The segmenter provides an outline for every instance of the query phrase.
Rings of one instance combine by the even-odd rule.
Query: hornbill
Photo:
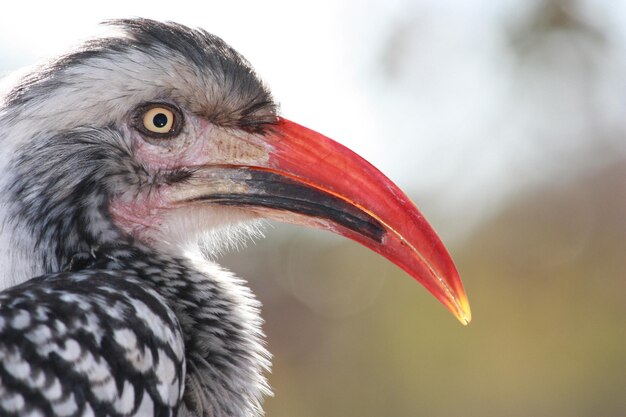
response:
[[[448,252],[415,206],[400,189],[362,158],[330,139],[278,115],[275,101],[245,59],[219,38],[202,30],[144,19],[110,21],[116,32],[90,41],[18,78],[0,98],[0,255],[2,259],[0,305],[0,416],[260,416],[262,397],[270,392],[264,374],[271,364],[264,343],[258,303],[243,281],[204,256],[256,231],[259,219],[267,218],[330,230],[356,241],[388,258],[420,282],[465,325],[471,320],[466,294]]]

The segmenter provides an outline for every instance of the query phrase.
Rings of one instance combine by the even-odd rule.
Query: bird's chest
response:
[[[0,415],[31,415],[68,416],[91,415],[129,416],[174,415],[182,399],[185,375],[184,350],[181,331],[177,318],[157,293],[146,287],[134,275],[117,271],[90,270],[78,272],[68,272],[37,278],[0,294],[0,371],[2,378],[0,385],[3,395],[0,399]]]
[[[240,280],[215,265],[165,255],[146,248],[132,246],[121,248],[102,248],[91,254],[76,254],[65,268],[70,272],[101,270],[113,273],[131,273],[143,291],[151,295],[145,299],[132,288],[126,290],[135,321],[119,323],[115,328],[113,339],[117,346],[118,356],[125,358],[122,367],[141,378],[141,384],[152,380],[151,394],[167,405],[166,396],[181,393],[175,406],[181,416],[221,417],[256,416],[261,412],[260,399],[269,392],[263,373],[269,366],[268,354],[264,348],[257,302]],[[108,311],[107,323],[118,323],[120,315],[109,301],[100,306]]]

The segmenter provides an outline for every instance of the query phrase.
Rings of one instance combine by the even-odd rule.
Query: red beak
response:
[[[342,145],[318,133],[280,117],[276,124],[266,125],[262,132],[241,138],[258,151],[262,150],[265,157],[236,164],[220,164],[218,160],[204,164],[208,187],[195,189],[182,203],[209,203],[247,207],[265,216],[282,221],[305,224],[333,231],[356,241],[386,257],[420,282],[464,324],[468,324],[471,318],[468,300],[453,261],[439,238],[409,198],[392,182],[368,162]]]
[[[273,149],[267,167],[261,168],[341,200],[354,209],[363,213],[368,220],[359,228],[349,224],[339,224],[331,218],[331,222],[319,225],[356,241],[385,257],[400,267],[422,284],[464,324],[468,324],[472,317],[467,297],[455,265],[442,242],[411,200],[390,180],[368,162],[347,148],[325,136],[281,117],[276,125],[271,127],[265,138]]]

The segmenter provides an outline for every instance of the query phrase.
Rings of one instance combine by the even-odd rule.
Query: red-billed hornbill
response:
[[[213,249],[254,230],[258,218],[269,218],[327,229],[357,241],[391,260],[423,284],[464,324],[471,320],[467,299],[456,270],[445,248],[414,205],[394,184],[364,160],[334,141],[277,115],[274,100],[246,61],[220,38],[175,24],[138,19],[111,22],[120,31],[114,36],[98,38],[22,77],[0,100],[1,275],[0,314],[0,416],[259,416],[263,394],[270,392],[263,374],[269,367],[269,356],[264,346],[259,306],[245,283],[202,256],[199,243]]]

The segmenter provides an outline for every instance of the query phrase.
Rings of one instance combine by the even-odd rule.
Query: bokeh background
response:
[[[0,18],[0,76],[42,60],[99,31],[97,23],[108,18],[142,16],[200,26],[223,37],[247,57],[274,92],[284,115],[335,138],[366,157],[409,193],[446,242],[457,263],[471,301],[474,321],[465,329],[420,286],[387,261],[349,241],[324,233],[275,224],[267,229],[267,238],[223,258],[221,262],[248,280],[263,303],[270,349],[275,357],[270,380],[276,395],[265,402],[269,417],[555,416],[626,416],[626,2],[603,0],[402,0],[173,2],[157,1],[80,3],[13,1],[4,1]]]

